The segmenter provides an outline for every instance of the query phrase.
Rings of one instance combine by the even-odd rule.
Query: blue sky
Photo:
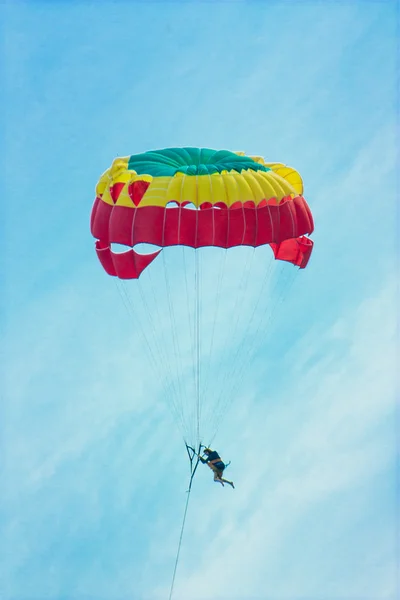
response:
[[[187,328],[194,297],[183,292],[182,265],[174,271],[175,259],[193,261],[193,253],[178,254],[172,249],[154,262],[139,282],[147,303],[154,301],[150,281],[157,287],[157,331],[153,331],[138,288],[129,288],[135,312],[133,319],[125,309],[116,282],[103,274],[88,227],[96,180],[115,158],[155,148],[186,145],[240,150],[294,166],[303,176],[306,197],[315,215],[314,254],[303,272],[273,263],[266,248],[202,255],[202,329],[205,348],[211,343],[213,324],[206,307],[213,306],[215,272],[226,259],[210,372],[209,385],[225,390],[228,407],[213,443],[231,465],[227,473],[235,482],[235,491],[214,484],[206,467],[198,470],[192,492],[174,593],[175,600],[394,600],[399,591],[396,504],[396,382],[398,279],[397,169],[396,2],[25,2],[2,2],[4,92],[0,100],[4,133],[1,151],[4,199],[1,326],[3,343],[1,413],[0,596],[6,600],[157,600],[168,597],[188,482],[188,462],[180,433],[168,408],[172,397],[166,386],[181,368],[185,407],[191,404],[191,348]],[[164,265],[169,269],[176,330],[183,357],[177,364],[168,330]],[[155,377],[144,347],[139,321],[157,349],[158,373]],[[271,267],[257,323],[246,321],[259,296],[264,275]],[[244,368],[227,372],[239,344]],[[228,337],[229,328],[238,305],[241,309],[234,337]],[[237,293],[238,271],[247,283]]]

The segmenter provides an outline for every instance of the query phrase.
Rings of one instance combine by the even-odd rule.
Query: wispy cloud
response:
[[[288,378],[295,382],[292,391],[289,383],[279,406],[272,413],[267,401],[247,416],[247,429],[235,432],[241,452],[240,467],[235,456],[235,474],[239,479],[234,501],[225,497],[213,495],[205,509],[200,498],[195,501],[191,515],[202,513],[202,518],[188,528],[186,545],[191,539],[206,545],[207,550],[191,573],[187,573],[183,562],[176,597],[203,598],[317,598],[323,588],[327,597],[352,597],[381,598],[395,594],[395,568],[388,563],[382,571],[381,559],[386,553],[395,552],[394,532],[387,531],[384,538],[378,528],[370,539],[370,546],[365,549],[364,562],[369,565],[368,572],[361,570],[357,579],[349,572],[339,585],[326,579],[328,573],[341,568],[337,553],[340,548],[343,562],[350,560],[346,545],[357,531],[358,513],[362,490],[371,486],[382,473],[392,478],[392,494],[395,490],[393,456],[396,441],[394,427],[390,438],[386,425],[393,417],[395,404],[396,350],[395,324],[393,320],[396,298],[394,282],[388,282],[378,295],[369,299],[321,335],[317,334],[302,342],[307,348],[312,341],[315,354],[322,357],[329,346],[328,340],[341,336],[345,350],[328,361],[323,359],[312,368],[302,372],[301,363],[288,371]],[[311,565],[319,554],[319,568],[312,576],[306,564],[304,573],[292,564],[291,547],[300,544]],[[319,527],[324,519],[328,530],[316,539],[314,531],[307,531],[308,526]],[[292,353],[301,357],[301,347],[296,347]],[[330,528],[333,522],[335,527],[334,536]],[[354,499],[346,508],[349,497]]]
[[[199,467],[192,494],[174,598],[183,600],[320,598],[391,600],[395,598],[395,432],[393,423],[398,292],[394,280],[397,233],[394,226],[396,150],[395,126],[395,3],[268,4],[239,2],[221,5],[162,3],[57,3],[9,4],[2,9],[7,27],[6,105],[6,214],[1,423],[0,571],[3,597],[9,600],[164,598],[171,578],[188,478],[188,465],[179,430],[168,409],[177,365],[166,301],[163,257],[138,282],[150,306],[142,306],[140,292],[133,291],[134,317],[146,320],[151,342],[162,343],[161,362],[155,376],[138,324],[126,312],[114,282],[105,276],[96,260],[87,224],[96,179],[115,156],[158,147],[189,144],[240,149],[294,165],[303,174],[307,197],[316,217],[315,251],[309,266],[291,282],[283,266],[277,284],[269,277],[262,306],[266,313],[260,329],[248,320],[267,268],[267,249],[261,249],[248,271],[248,251],[227,254],[216,330],[207,307],[214,305],[221,253],[213,251],[203,270],[202,352],[207,366],[212,336],[214,357],[209,374],[210,385],[224,389],[231,404],[214,443],[228,461],[236,490],[214,485],[207,467]],[[179,268],[169,278],[181,355],[180,368],[186,406],[193,406],[193,340],[194,282],[187,291]],[[225,368],[235,356],[238,343],[247,366],[240,375]],[[279,303],[271,321],[270,292]],[[147,288],[150,273],[161,298]],[[155,332],[147,319],[158,310]]]

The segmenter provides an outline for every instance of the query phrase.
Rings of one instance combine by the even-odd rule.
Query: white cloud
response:
[[[234,499],[225,496],[226,490],[218,496],[210,491],[208,506],[202,508],[200,499],[194,500],[186,537],[207,550],[199,554],[199,563],[188,571],[182,558],[176,586],[176,598],[208,599],[261,597],[279,599],[318,597],[324,584],[316,575],[314,581],[308,581],[299,573],[290,581],[280,575],[279,554],[286,556],[291,543],[291,536],[305,515],[314,508],[324,510],[324,504],[370,482],[389,465],[393,458],[395,443],[393,428],[386,423],[393,415],[395,398],[396,346],[394,314],[396,310],[396,286],[390,281],[375,297],[368,299],[324,333],[315,332],[294,349],[292,353],[302,356],[301,346],[312,344],[316,355],[322,355],[329,346],[329,340],[339,337],[345,342],[342,353],[302,374],[295,370],[292,393],[289,385],[281,404],[270,413],[268,405],[260,406],[246,418],[251,435],[244,434],[245,444],[237,438],[244,457],[232,467],[232,477],[238,477]],[[374,600],[385,597],[380,589],[379,549],[375,549],[377,561],[371,561],[369,576],[370,588],[377,591]],[[353,578],[351,595],[344,587],[336,589],[337,598],[358,598],[365,588],[362,573],[357,573]],[[339,534],[345,536],[346,522],[342,522]],[[347,525],[358,516],[349,512]],[[388,564],[387,577],[395,577]],[[202,519],[194,519],[199,510]],[[329,505],[325,511],[329,520]],[[290,415],[293,410],[295,423]]]
[[[160,28],[142,38],[138,30],[148,17],[134,13],[136,34],[122,25],[120,14],[113,18],[105,44],[92,44],[94,30],[103,31],[104,16],[98,8],[88,11],[93,29],[71,29],[77,38],[59,40],[49,16],[25,12],[24,21],[12,19],[13,39],[27,42],[15,64],[15,119],[9,118],[9,160],[17,165],[25,155],[24,176],[9,192],[10,223],[19,223],[21,202],[24,196],[26,248],[8,235],[10,263],[8,306],[15,315],[5,345],[6,397],[2,405],[2,444],[7,447],[2,467],[2,521],[8,521],[0,542],[10,598],[33,592],[44,599],[61,594],[115,598],[167,584],[153,594],[164,598],[175,555],[187,475],[184,450],[165,407],[165,373],[155,377],[126,327],[128,321],[111,282],[93,276],[93,262],[73,279],[65,265],[88,208],[66,218],[73,197],[75,209],[92,189],[100,163],[105,169],[111,155],[181,142],[240,147],[278,159],[288,157],[306,176],[306,195],[316,215],[316,252],[309,267],[318,267],[300,275],[309,284],[321,277],[321,286],[327,286],[340,224],[356,226],[356,242],[349,239],[343,251],[351,260],[350,278],[358,301],[363,292],[357,284],[375,286],[377,295],[356,308],[354,297],[340,320],[321,326],[319,310],[327,323],[330,317],[328,304],[310,310],[316,326],[286,355],[257,355],[246,390],[234,404],[218,436],[218,449],[234,461],[227,474],[237,482],[235,491],[215,485],[206,466],[199,469],[192,496],[174,600],[223,598],[246,600],[251,595],[293,600],[301,595],[342,598],[394,596],[394,560],[388,532],[372,516],[351,541],[347,532],[370,514],[360,500],[369,503],[393,455],[392,413],[395,378],[393,323],[396,317],[395,290],[391,283],[378,293],[384,275],[378,269],[356,279],[364,260],[357,242],[378,232],[390,230],[395,152],[388,91],[373,66],[390,46],[381,41],[366,63],[356,66],[370,86],[354,83],[366,101],[373,86],[380,94],[379,106],[359,107],[349,90],[343,52],[355,63],[350,46],[344,45],[344,32],[353,41],[375,21],[376,13],[343,8],[338,26],[336,11],[310,23],[310,32],[297,44],[298,18],[291,21],[285,8],[279,9],[285,31],[278,31],[279,48],[271,42],[269,6],[258,28],[263,35],[240,46],[255,24],[240,4],[234,18],[198,27],[199,20],[189,20],[212,57],[224,67],[211,70],[198,44],[183,58],[180,44],[192,33],[185,25],[196,9],[191,7],[166,24],[174,42],[163,63],[152,42],[165,25],[165,13],[157,11]],[[233,264],[225,286],[226,306],[218,325],[214,351],[230,356]],[[142,74],[126,85],[136,47],[148,61]],[[361,556],[350,578],[347,574],[346,545]],[[169,352],[168,319],[157,319],[158,333]],[[185,293],[178,286],[173,289],[177,316],[183,314]],[[392,265],[379,237],[375,263]],[[373,132],[358,155],[354,150],[352,169],[344,155]],[[50,252],[43,242],[51,227],[60,236]],[[242,300],[243,315],[251,309],[256,287]],[[54,290],[31,300],[44,281]],[[237,51],[221,54],[229,41],[237,40]],[[103,87],[104,73],[113,72],[113,84]],[[342,545],[326,531],[333,522]],[[181,350],[192,348],[190,340],[183,335]],[[61,175],[68,178],[66,191],[59,189]],[[325,33],[333,37],[337,39],[325,49]],[[183,356],[181,367],[189,370],[190,356]],[[382,518],[386,505],[382,500],[376,507]],[[207,336],[212,320],[203,314]],[[358,539],[367,529],[370,545]],[[31,102],[35,112],[17,110]],[[134,43],[132,53],[123,52],[124,45]],[[215,290],[207,279],[210,303]],[[237,340],[246,324],[239,321]],[[184,335],[184,318],[176,328]],[[182,76],[187,73],[182,103]],[[35,202],[31,202],[31,188],[37,190]],[[164,360],[168,372],[175,360]],[[44,265],[48,277],[39,279]],[[324,49],[318,62],[311,58]],[[69,111],[72,98],[78,110]],[[310,530],[303,532],[312,514]],[[223,30],[235,35],[224,39]],[[54,189],[61,191],[53,203]]]

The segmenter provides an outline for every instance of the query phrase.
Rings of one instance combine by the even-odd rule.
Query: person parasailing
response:
[[[203,464],[207,464],[214,474],[214,481],[218,481],[220,483],[224,486],[224,483],[228,483],[233,489],[235,487],[232,481],[227,480],[223,478],[223,473],[226,467],[225,463],[222,460],[218,452],[207,447],[208,448],[204,448],[203,453],[206,457],[199,455],[199,459]]]

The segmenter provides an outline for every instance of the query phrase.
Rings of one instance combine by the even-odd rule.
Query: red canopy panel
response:
[[[107,273],[122,278],[137,278],[160,251],[147,255],[140,255],[133,250],[123,253],[113,253],[109,244],[116,243],[133,247],[139,243],[147,243],[163,247],[178,245],[184,245],[196,248],[207,246],[213,246],[225,248],[242,245],[256,246],[270,244],[277,259],[291,262],[301,268],[306,266],[312,250],[312,241],[303,236],[313,232],[313,221],[310,209],[302,196],[294,198],[286,198],[278,204],[270,203],[263,206],[246,206],[231,208],[204,208],[200,210],[191,210],[182,206],[170,208],[157,206],[127,207],[107,204],[97,197],[93,207],[91,219],[91,233],[97,239],[96,250],[102,264]]]
[[[275,259],[286,261],[298,266],[301,268],[305,268],[309,260],[313,246],[313,241],[304,236],[298,238],[285,240],[279,244],[271,243],[270,245],[274,253]]]

